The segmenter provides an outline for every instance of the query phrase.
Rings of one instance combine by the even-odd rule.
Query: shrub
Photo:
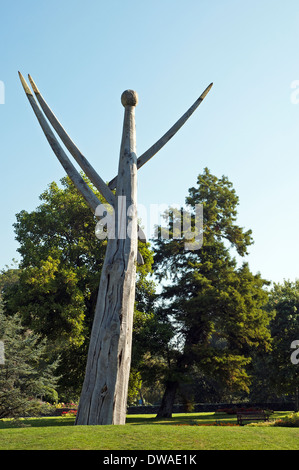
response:
[[[283,418],[274,421],[273,426],[290,427],[299,427],[299,412],[295,413],[293,413]]]
[[[251,423],[247,425],[250,426],[270,426],[291,427],[299,427],[299,412],[295,413],[293,413],[283,418],[277,419],[273,421],[264,422],[260,423]]]

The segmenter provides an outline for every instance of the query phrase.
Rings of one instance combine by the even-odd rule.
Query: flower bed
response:
[[[67,417],[76,416],[77,412],[77,410],[75,409],[68,409],[70,410],[66,410],[61,412],[61,416]]]
[[[273,426],[290,427],[299,427],[299,412],[295,413],[293,413],[281,419],[275,420],[273,424]]]

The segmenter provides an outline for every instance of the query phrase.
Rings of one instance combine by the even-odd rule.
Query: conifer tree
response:
[[[224,383],[233,390],[241,390],[248,391],[250,380],[246,369],[251,360],[250,351],[254,348],[269,348],[270,336],[268,326],[271,315],[262,309],[267,301],[267,294],[264,288],[268,283],[258,274],[252,274],[246,261],[239,265],[236,256],[242,259],[247,255],[249,246],[253,243],[251,230],[246,231],[237,224],[237,207],[239,200],[231,182],[224,176],[219,179],[206,168],[197,180],[197,186],[190,189],[186,202],[193,219],[196,204],[203,204],[203,243],[201,248],[193,251],[185,249],[185,237],[183,232],[181,238],[172,238],[172,228],[178,225],[181,212],[173,212],[173,220],[169,226],[170,238],[166,239],[162,237],[156,241],[154,263],[155,274],[160,281],[167,279],[161,295],[162,301],[159,311],[160,318],[174,326],[174,334],[167,346],[167,368],[165,374],[165,391],[158,416],[171,417],[172,408],[179,385],[190,377],[194,366],[206,375]],[[231,255],[234,248],[235,256]]]
[[[16,314],[7,318],[3,313],[1,307],[0,316],[0,336],[1,340],[4,345],[4,361],[0,366],[0,418],[25,416],[34,414],[37,410],[35,397],[40,396],[54,396],[58,378],[54,376],[57,363],[49,363],[47,357],[47,347],[45,341],[41,341],[40,337],[22,326],[20,317]]]

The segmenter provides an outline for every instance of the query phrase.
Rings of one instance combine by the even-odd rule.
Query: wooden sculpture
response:
[[[144,234],[137,224],[137,170],[152,157],[174,136],[203,100],[212,87],[212,82],[197,100],[166,134],[137,159],[136,153],[135,110],[138,101],[137,92],[127,89],[120,98],[125,109],[118,172],[116,177],[106,184],[75,145],[48,106],[30,75],[29,80],[40,107],[39,107],[31,90],[20,72],[19,76],[28,99],[46,137],[52,149],[68,175],[95,214],[104,213],[101,209],[101,202],[85,182],[70,160],[56,138],[46,118],[52,126],[67,149],[99,192],[113,209],[115,224],[113,236],[108,237],[107,247],[100,282],[90,341],[85,375],[75,424],[83,425],[125,424],[129,375],[130,371],[135,287],[136,263],[143,263],[142,257],[138,252],[138,239],[142,242],[146,242]]]

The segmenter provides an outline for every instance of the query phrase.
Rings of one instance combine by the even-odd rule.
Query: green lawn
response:
[[[60,418],[34,418],[21,420],[17,422],[9,420],[0,420],[0,450],[143,450],[299,450],[299,428],[236,426],[232,427],[220,426],[193,426],[189,424],[210,423],[236,423],[236,417],[218,413],[175,414],[171,420],[156,420],[153,415],[128,415],[126,426],[73,426],[74,419],[66,417]],[[288,413],[275,413],[274,417],[283,416]]]

